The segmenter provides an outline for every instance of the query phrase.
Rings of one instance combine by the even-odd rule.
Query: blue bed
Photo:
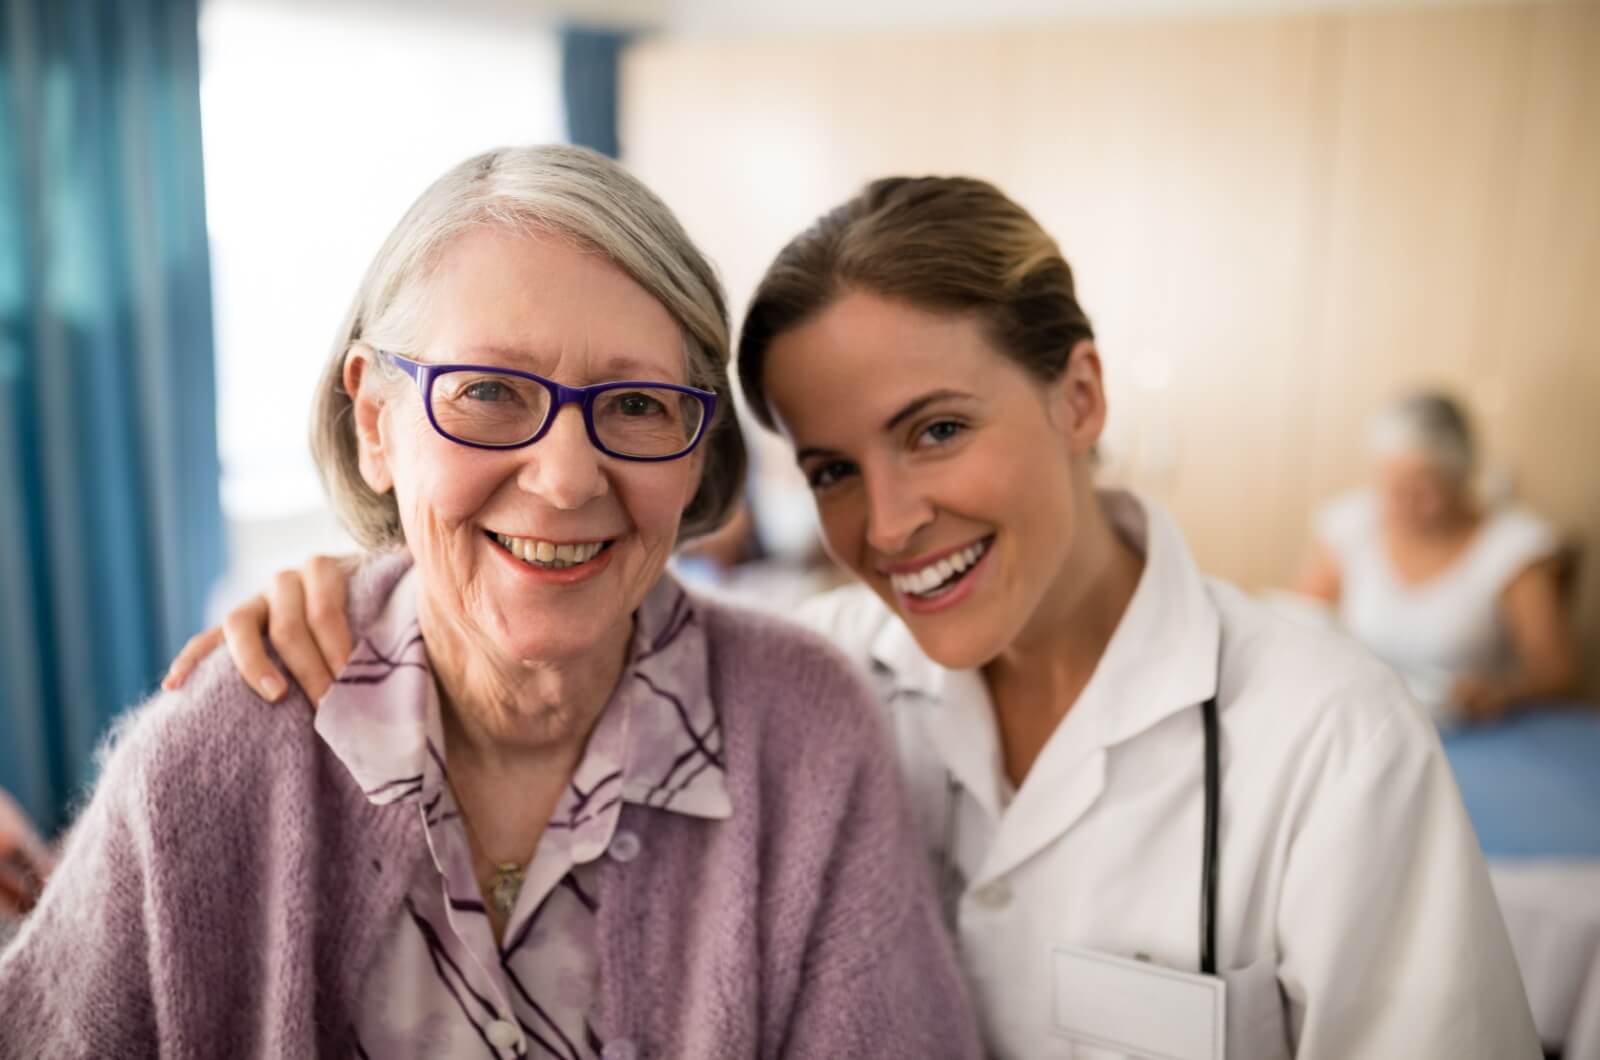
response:
[[[1541,1036],[1548,1048],[1560,1049],[1564,1060],[1600,1060],[1600,710],[1553,704],[1492,726],[1465,728],[1444,734],[1443,744],[1485,853]]]
[[[1491,859],[1600,859],[1600,711],[1585,707],[1551,708],[1518,714],[1494,726],[1464,728],[1444,735],[1443,743],[1484,852]]]

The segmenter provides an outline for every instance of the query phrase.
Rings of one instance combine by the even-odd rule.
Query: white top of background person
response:
[[[1369,429],[1369,448],[1374,458],[1375,486],[1334,500],[1317,514],[1315,554],[1297,589],[1333,605],[1347,630],[1401,673],[1414,694],[1439,724],[1492,719],[1521,704],[1574,692],[1580,675],[1575,640],[1558,581],[1560,541],[1551,526],[1518,504],[1484,505],[1475,497],[1476,448],[1470,425],[1461,407],[1445,394],[1423,393],[1398,400],[1377,413]]]

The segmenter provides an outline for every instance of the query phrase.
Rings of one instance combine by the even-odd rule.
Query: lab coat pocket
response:
[[[1292,1057],[1282,995],[1276,975],[1276,955],[1269,953],[1244,968],[1224,971],[1220,974],[1226,983],[1226,1026],[1227,1054],[1230,1060],[1288,1060]]]
[[[1169,1060],[1223,1060],[1227,985],[1221,978],[1166,968],[1145,960],[1129,959],[1075,946],[1055,946],[1051,953],[1054,981],[1053,1032],[1074,1042],[1073,1060],[1100,1060],[1114,1056]]]

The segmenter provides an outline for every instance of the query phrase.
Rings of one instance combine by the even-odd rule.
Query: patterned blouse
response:
[[[503,946],[495,942],[475,878],[466,834],[448,784],[439,699],[417,621],[417,574],[409,572],[318,708],[316,730],[375,804],[412,801],[424,822],[428,851],[419,851],[408,896],[366,982],[356,1028],[362,1055],[377,1060],[452,1057],[548,1057],[593,1060],[602,1050],[586,1019],[597,988],[594,874],[599,857],[629,862],[641,853],[639,836],[617,826],[621,801],[714,820],[732,814],[722,767],[722,727],[707,692],[705,639],[689,596],[666,576],[640,605],[625,673],[591,733],[584,755],[530,861],[506,927]]]

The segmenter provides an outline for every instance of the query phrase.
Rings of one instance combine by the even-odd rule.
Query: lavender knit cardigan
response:
[[[414,805],[373,806],[313,730],[303,697],[270,708],[254,696],[219,652],[176,694],[157,696],[122,727],[94,798],[76,825],[43,901],[0,958],[0,1058],[110,1057],[283,1058],[351,1055],[352,1021],[375,950],[398,917],[414,859],[427,853]],[[599,990],[591,1023],[604,1042],[628,1041],[640,1057],[937,1058],[979,1056],[976,1032],[902,799],[870,694],[825,644],[771,620],[697,600],[707,634],[712,695],[722,717],[732,819],[714,822],[624,804],[621,825],[641,836],[641,854],[627,865],[603,858],[598,887]],[[358,633],[374,620],[407,562],[397,557],[368,564],[351,586],[351,622]]]

